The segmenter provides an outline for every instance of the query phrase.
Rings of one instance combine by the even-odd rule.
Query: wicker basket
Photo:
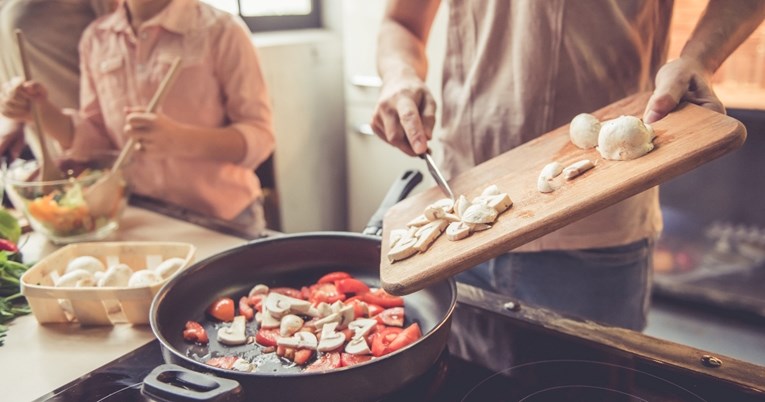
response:
[[[112,325],[116,323],[145,324],[149,322],[150,307],[153,297],[169,278],[151,286],[135,287],[105,287],[59,288],[53,286],[54,276],[63,274],[69,261],[76,257],[88,255],[100,259],[107,267],[119,263],[127,264],[134,271],[153,268],[166,259],[174,257],[182,258],[186,261],[181,270],[193,263],[196,247],[190,244],[177,242],[94,242],[68,245],[47,256],[32,267],[21,278],[21,292],[27,299],[32,311],[39,323],[79,323],[83,325]],[[113,308],[118,304],[119,309]]]

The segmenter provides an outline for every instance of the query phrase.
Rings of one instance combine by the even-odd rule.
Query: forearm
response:
[[[379,73],[383,80],[399,77],[416,76],[424,81],[428,66],[426,52],[426,43],[430,28],[439,4],[438,0],[421,1],[415,2],[409,0],[390,1],[378,35],[377,64]]]
[[[247,149],[247,145],[243,134],[233,127],[209,128],[185,126],[180,134],[184,137],[183,146],[188,147],[184,154],[194,155],[200,158],[222,162],[228,162],[237,164],[243,161],[246,155]]]
[[[74,135],[74,128],[71,118],[62,112],[60,108],[45,100],[37,103],[37,110],[44,135],[50,136],[60,143],[63,148],[69,148],[72,143]]]
[[[765,18],[765,0],[710,0],[702,16],[681,53],[681,57],[694,60],[701,64],[708,73],[714,73],[728,56],[750,35]]]

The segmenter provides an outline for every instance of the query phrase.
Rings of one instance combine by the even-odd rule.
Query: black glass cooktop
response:
[[[564,319],[546,311],[527,307],[492,294],[459,284],[459,305],[454,313],[449,343],[435,365],[423,376],[386,397],[383,401],[642,401],[765,401],[765,374],[762,367],[722,357],[709,355],[702,351],[648,337],[632,331],[602,327],[595,324]],[[56,401],[147,401],[140,393],[142,381],[157,365],[164,364],[158,341],[154,341],[38,399]],[[245,395],[245,400],[256,400]]]

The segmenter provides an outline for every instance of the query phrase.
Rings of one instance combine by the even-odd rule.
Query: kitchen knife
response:
[[[433,178],[437,184],[446,195],[453,201],[455,201],[454,194],[449,185],[447,181],[443,176],[436,165],[430,154],[426,152],[420,155],[419,156],[426,161],[427,166],[430,173]]]

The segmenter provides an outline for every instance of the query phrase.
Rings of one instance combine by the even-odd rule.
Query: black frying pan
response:
[[[209,322],[207,329],[211,339],[207,350],[183,341],[182,332],[187,319],[203,322],[206,308],[219,296],[244,296],[254,284],[262,283],[272,286],[299,287],[313,283],[326,272],[343,270],[373,286],[379,286],[380,239],[376,236],[342,232],[316,232],[258,240],[211,257],[195,264],[182,272],[164,286],[153,300],[150,319],[152,330],[160,342],[165,361],[199,372],[210,373],[219,379],[187,372],[180,367],[166,365],[158,368],[144,382],[144,394],[156,399],[189,400],[209,400],[220,395],[230,385],[227,395],[250,401],[354,401],[375,400],[398,389],[427,371],[435,362],[445,347],[450,328],[451,316],[456,300],[456,286],[451,278],[404,297],[407,321],[419,323],[424,335],[418,341],[395,353],[361,364],[325,372],[308,373],[276,371],[239,372],[215,368],[202,363],[206,357],[196,356],[208,350],[230,354],[248,346],[233,348],[218,345],[214,340],[216,331]],[[421,179],[419,172],[407,172],[391,189],[380,208],[382,212],[404,197]],[[372,221],[381,222],[382,214],[379,210]],[[253,334],[256,324],[248,323],[249,332]],[[235,380],[241,387],[228,383],[225,379]],[[369,228],[364,232],[377,231]]]

